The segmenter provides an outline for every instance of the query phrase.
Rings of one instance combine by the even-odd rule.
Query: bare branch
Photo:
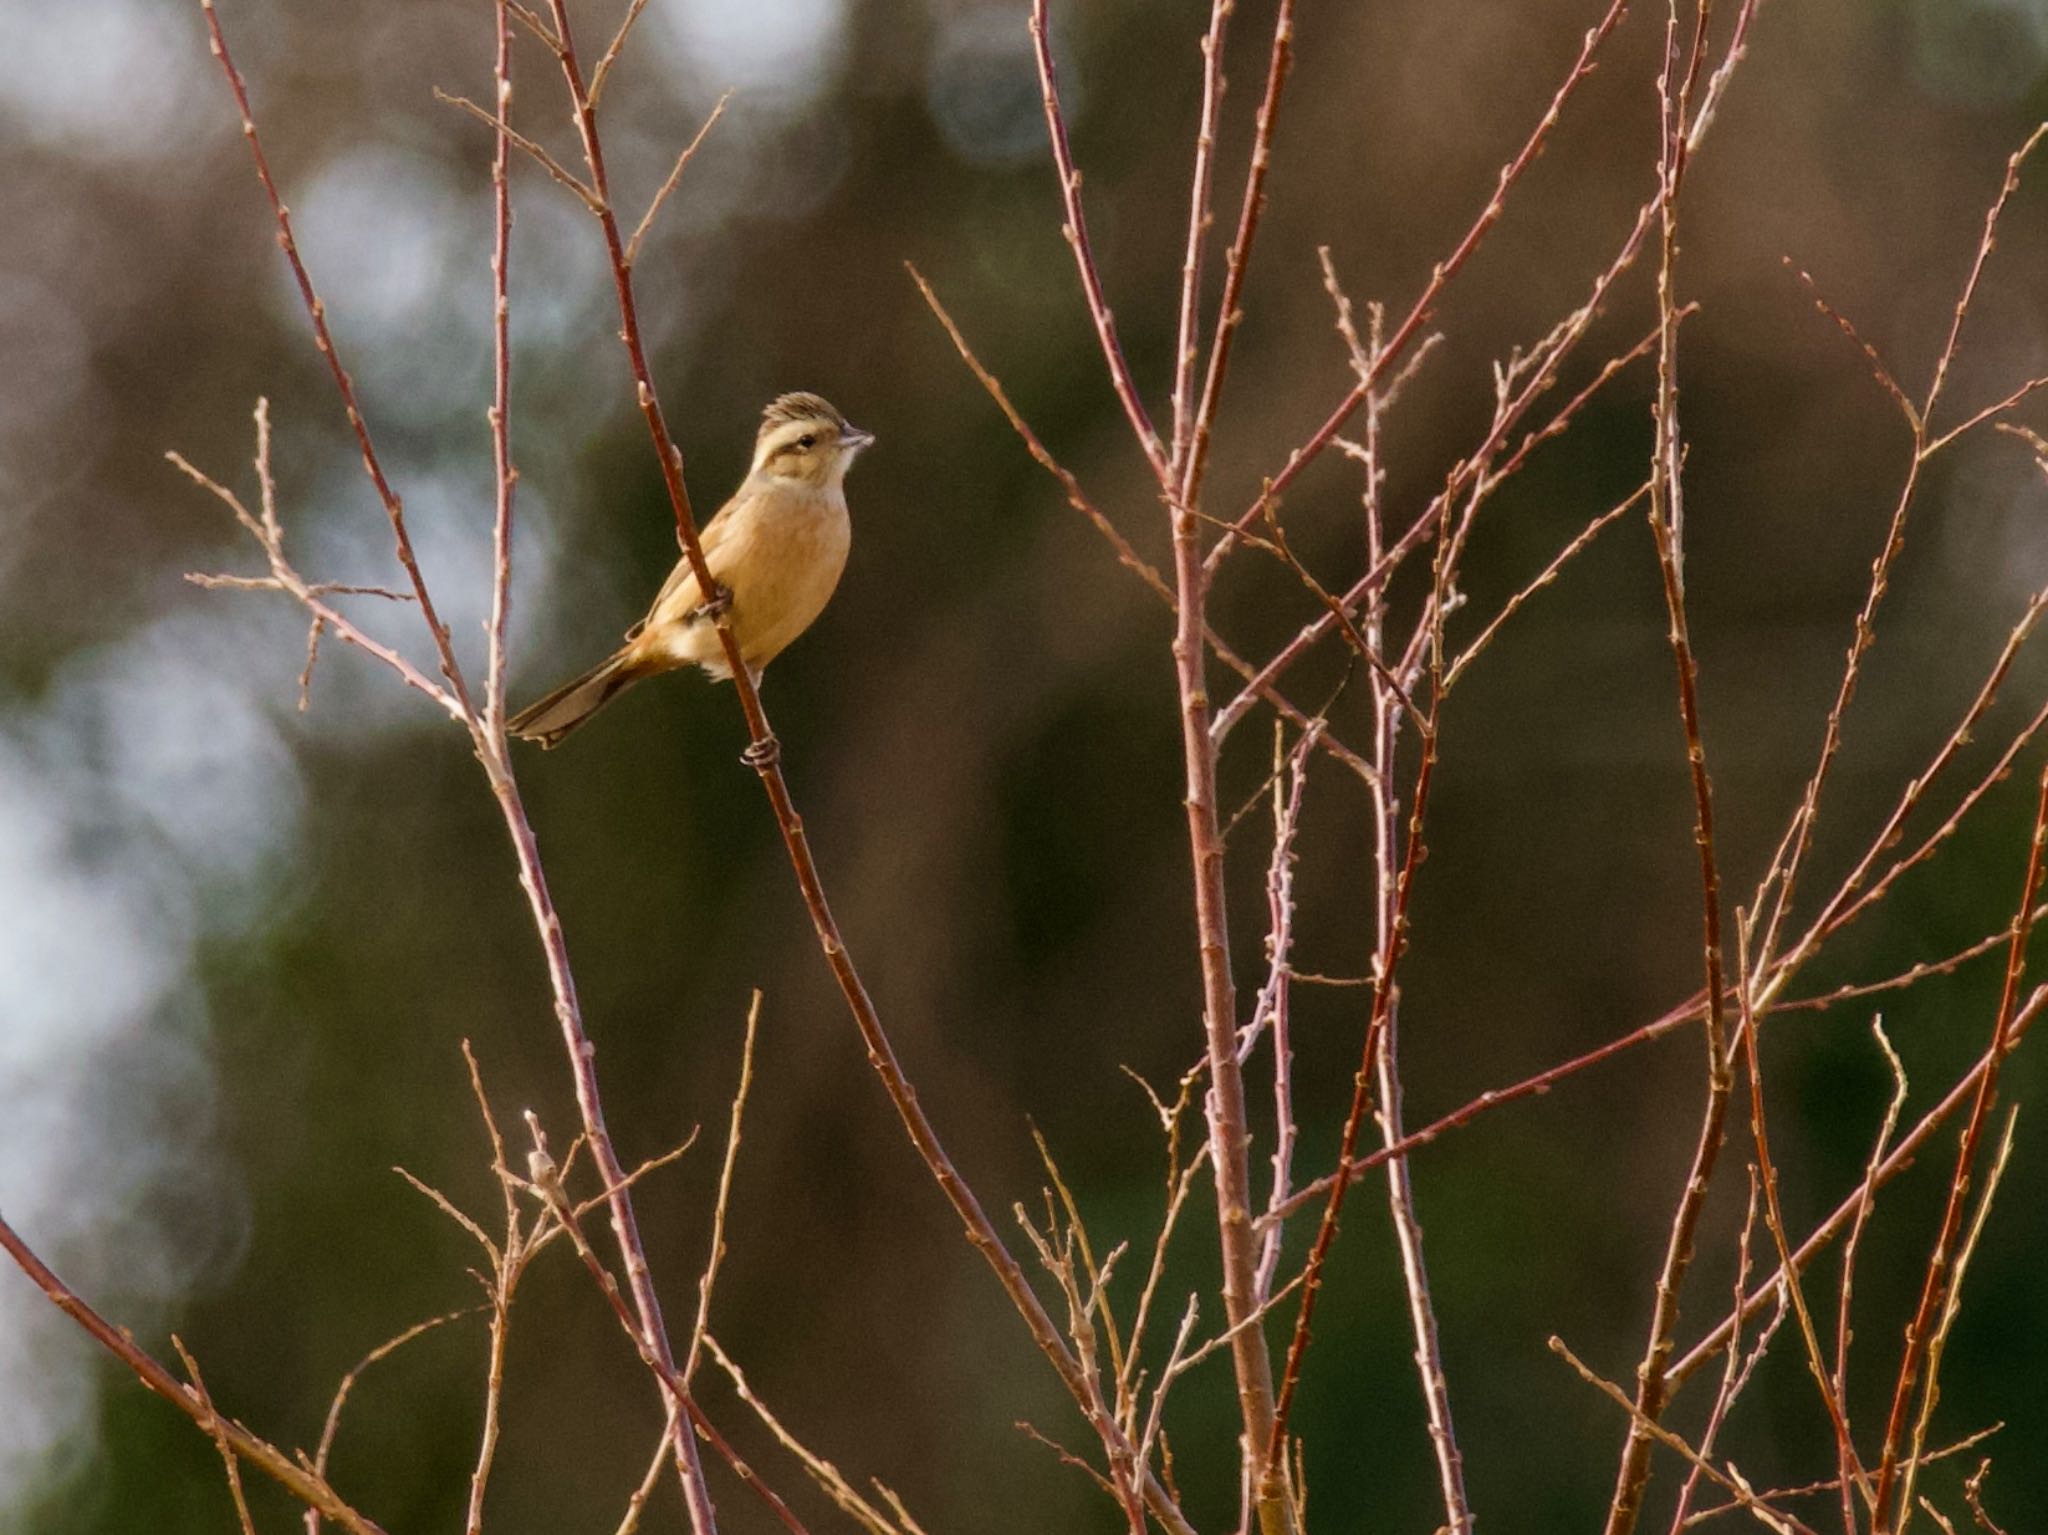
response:
[[[181,1340],[174,1334],[172,1344],[186,1370],[191,1389],[208,1416],[207,1428],[223,1461],[226,1479],[242,1535],[257,1535],[243,1486],[237,1455],[221,1426],[221,1422],[205,1386],[198,1364]]]
[[[1809,1526],[1792,1516],[1775,1509],[1748,1486],[1731,1467],[1727,1472],[1713,1466],[1677,1435],[1643,1413],[1620,1387],[1595,1374],[1555,1335],[1549,1341],[1549,1346],[1586,1381],[1628,1411],[1637,1430],[1674,1451],[1735,1497],[1736,1503],[1778,1535],[1814,1535]]]
[[[476,714],[447,632],[430,597],[415,556],[400,497],[389,482],[359,406],[352,379],[343,365],[327,324],[325,307],[317,294],[298,247],[290,216],[275,182],[257,132],[244,81],[230,55],[213,0],[198,0],[208,29],[211,50],[223,70],[239,114],[240,124],[277,227],[278,242],[290,267],[314,332],[315,341],[338,391],[355,436],[367,474],[385,510],[398,556],[434,642],[441,667],[459,707],[459,718],[474,731]]]
[[[316,1508],[354,1535],[385,1535],[379,1526],[355,1510],[317,1473],[299,1465],[279,1450],[213,1409],[197,1390],[181,1385],[168,1370],[138,1346],[125,1329],[116,1328],[62,1282],[7,1223],[0,1218],[0,1246],[47,1298],[138,1378],[143,1385],[179,1409],[219,1443],[224,1440],[238,1458],[250,1461],[302,1502]]]
[[[1133,573],[1172,611],[1177,611],[1178,599],[1160,572],[1140,555],[1109,518],[1089,499],[1075,476],[1056,460],[1008,397],[1000,381],[974,354],[960,329],[916,267],[905,265],[962,359],[1003,414],[1031,457],[1059,481],[1070,505],[1090,522],[1111,546],[1120,564]],[[1283,717],[1305,731],[1312,721],[1274,686],[1254,684],[1255,669],[1206,624],[1203,637],[1213,653],[1248,682],[1248,692],[1269,703]],[[1359,776],[1370,776],[1371,766],[1326,731],[1318,737],[1323,750]]]
[[[624,259],[629,267],[636,263],[645,238],[664,204],[674,191],[684,171],[732,98],[731,90],[722,95],[696,133],[680,154],[668,175],[650,203],[626,245]],[[636,0],[636,6],[645,4],[647,0]]]
[[[1051,50],[1045,0],[1033,0],[1029,23],[1041,88],[1042,102],[1065,211],[1064,235],[1073,252],[1086,301],[1112,385],[1137,440],[1163,490],[1173,483],[1170,462],[1142,401],[1121,346],[1089,238],[1081,197],[1081,175],[1074,163]]]
[[[754,1391],[737,1365],[730,1359],[714,1335],[705,1334],[704,1348],[730,1379],[739,1397],[785,1449],[798,1459],[812,1479],[840,1509],[868,1529],[872,1535],[902,1535],[892,1521],[851,1486],[832,1463],[810,1452],[789,1432]]]
[[[436,100],[466,111],[493,129],[496,134],[524,153],[559,183],[578,196],[593,213],[601,212],[603,206],[598,194],[565,167],[544,147],[512,129],[502,116],[487,111],[466,97],[452,95],[435,86],[433,93]]]
[[[712,1226],[710,1249],[698,1286],[698,1305],[681,1374],[686,1383],[693,1379],[707,1329],[712,1295],[718,1271],[725,1253],[725,1225],[740,1143],[744,1110],[753,1075],[754,1052],[762,1000],[761,990],[755,989],[747,1014],[739,1078],[732,1102],[728,1136],[717,1189]]]
[[[634,25],[647,5],[648,0],[631,0],[628,9],[608,46],[592,72],[589,91],[589,103],[593,110],[599,105],[612,70],[620,56]]]

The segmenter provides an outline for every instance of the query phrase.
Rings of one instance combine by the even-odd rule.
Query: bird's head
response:
[[[766,407],[757,439],[752,474],[779,482],[821,489],[837,488],[854,458],[875,440],[873,434],[850,425],[835,407],[818,395],[800,392],[782,395]]]

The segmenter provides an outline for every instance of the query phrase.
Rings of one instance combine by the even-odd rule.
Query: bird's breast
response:
[[[730,527],[709,562],[715,577],[733,593],[732,625],[744,656],[751,667],[762,667],[813,623],[832,595],[844,569],[850,548],[850,524],[844,499],[837,495],[769,493],[734,511]]]

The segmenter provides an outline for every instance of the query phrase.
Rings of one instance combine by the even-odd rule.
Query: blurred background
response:
[[[394,571],[381,519],[280,260],[196,7],[167,0],[0,0],[0,1209],[82,1292],[155,1349],[188,1341],[227,1410],[286,1446],[316,1440],[337,1379],[412,1322],[474,1301],[467,1238],[391,1173],[400,1163],[485,1219],[498,1204],[457,1043],[471,1040],[501,1114],[532,1105],[564,1140],[575,1117],[538,951],[496,813],[460,735],[382,673],[332,643],[296,707],[305,628],[285,600],[201,591],[181,574],[256,570],[255,551],[162,460],[167,448],[245,489],[259,394],[271,397],[289,547],[314,578],[388,581]],[[719,94],[738,91],[641,259],[643,313],[701,510],[742,474],[760,405],[781,390],[814,389],[881,444],[851,486],[858,537],[841,594],[765,695],[841,922],[915,1081],[956,1158],[993,1212],[1037,1199],[1036,1123],[1062,1160],[1101,1249],[1157,1224],[1164,1153],[1151,1111],[1120,1065],[1164,1086],[1199,1054],[1196,970],[1165,610],[1121,571],[961,367],[903,269],[930,277],[1024,412],[1134,541],[1163,561],[1165,522],[1107,388],[1061,234],[1018,0],[653,0],[606,100],[615,185],[637,210]],[[671,678],[629,696],[564,750],[520,754],[622,1154],[630,1163],[705,1127],[705,1142],[640,1195],[641,1218],[672,1317],[687,1318],[750,991],[764,990],[758,1079],[714,1323],[757,1389],[854,1480],[881,1478],[932,1531],[1115,1530],[1114,1509],[1014,1424],[1081,1445],[1085,1432],[904,1140],[822,964],[727,695]],[[1691,596],[1730,900],[1747,899],[1807,773],[1910,444],[1896,411],[1782,259],[1805,268],[1919,394],[2007,156],[2048,106],[2048,4],[2042,0],[1769,3],[1689,188],[1682,283]],[[1454,696],[1405,976],[1403,1062],[1412,1124],[1650,1019],[1698,985],[1691,811],[1650,539],[1627,518],[1522,616]],[[488,132],[430,97],[433,86],[486,99],[491,60],[484,0],[221,0],[224,27],[424,560],[464,656],[480,660],[488,555]],[[1604,1508],[1625,1424],[1544,1348],[1553,1331],[1613,1379],[1639,1348],[1701,1093],[1697,1038],[1681,1035],[1457,1132],[1412,1163],[1472,1497],[1487,1524],[1589,1529]],[[1349,382],[1315,249],[1327,243],[1351,293],[1403,311],[1489,192],[1602,8],[1593,0],[1305,6],[1210,505],[1233,512]],[[593,231],[571,198],[517,161],[515,451],[522,472],[513,625],[515,703],[594,661],[638,615],[676,551]],[[1803,885],[1807,911],[1845,873],[1903,784],[1948,731],[2048,564],[2045,483],[2020,441],[1988,431],[1930,470]],[[1484,426],[1491,366],[1580,302],[1652,184],[1659,14],[1645,6],[1617,40],[1440,312],[1443,343],[1387,428],[1391,506],[1404,525]],[[0,1272],[0,1529],[169,1532],[227,1528],[213,1446],[103,1359],[18,1274]],[[1096,248],[1140,379],[1156,409],[1169,360],[1206,5],[1117,0],[1054,10]],[[516,1313],[505,1438],[489,1527],[506,1533],[611,1528],[660,1431],[655,1395],[566,1252],[530,1274]],[[1353,1195],[1297,1418],[1317,1527],[1429,1530],[1440,1519],[1383,1192]],[[1948,1352],[1935,1438],[2006,1424],[1988,1448],[1994,1516],[2015,1530],[2048,1520],[2047,1154],[2029,1112]],[[395,1531],[458,1527],[478,1427],[484,1340],[475,1320],[442,1328],[378,1367],[356,1389],[333,1474]],[[1780,1018],[1770,1037],[1774,1148],[1802,1231],[1846,1195],[1874,1134],[1888,1086],[1867,1003]],[[2011,915],[2038,750],[1967,826],[1810,972],[1803,990],[1886,975],[1991,933]],[[1544,454],[1481,523],[1465,634],[1646,471],[1650,374],[1638,367]],[[2048,193],[2027,186],[2005,227],[1949,396],[1949,420],[2048,369]],[[1953,1134],[1887,1196],[1865,1244],[1850,1405],[1875,1423],[1945,1189]],[[1307,804],[1299,964],[1332,975],[1367,969],[1372,937],[1366,808],[1355,781],[1318,767]],[[1915,1115],[1988,1038],[1997,960],[1882,1000]],[[1825,1421],[1791,1344],[1781,1345],[1724,1443],[1759,1485],[1828,1474]],[[1304,989],[1295,1005],[1304,1166],[1327,1166],[1350,1089],[1366,993]],[[1235,1517],[1228,1367],[1219,1358],[1185,1383],[1169,1421],[1189,1509],[1205,1530]],[[1362,568],[1357,471],[1333,454],[1287,502],[1296,544],[1333,586]],[[1217,626],[1262,656],[1315,611],[1284,573],[1240,554],[1217,590]],[[1680,1327],[1688,1345],[1724,1305],[1740,1222],[1746,1113],[1731,1137]],[[1232,221],[1270,22],[1269,0],[1246,0],[1233,30],[1218,223]],[[1233,835],[1235,939],[1243,989],[1257,975],[1267,831],[1255,815]],[[834,1519],[721,1385],[705,1399],[735,1440],[823,1529]],[[550,61],[522,37],[514,118],[573,154]],[[1572,388],[1649,326],[1649,271],[1637,271],[1566,381]],[[1981,769],[2048,686],[2028,659],[1962,767]],[[1179,1291],[1213,1284],[1213,1224],[1191,1212],[1174,1247]],[[1263,717],[1225,757],[1225,804],[1254,791],[1271,755]],[[359,616],[417,657],[416,617],[358,598]],[[1928,1471],[1924,1488],[1957,1518],[1970,1454]],[[714,1472],[729,1529],[767,1529],[761,1510]],[[1335,655],[1303,666],[1294,693],[1320,699],[1343,672]],[[579,4],[584,47],[595,51],[623,7]],[[2013,1098],[2045,1087],[2036,1049],[2007,1076]],[[649,1508],[652,1530],[684,1527],[671,1482]]]

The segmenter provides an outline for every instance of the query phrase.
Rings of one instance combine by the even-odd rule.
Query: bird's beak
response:
[[[848,425],[843,428],[841,435],[841,447],[851,453],[856,453],[872,445],[877,440],[873,433]]]

